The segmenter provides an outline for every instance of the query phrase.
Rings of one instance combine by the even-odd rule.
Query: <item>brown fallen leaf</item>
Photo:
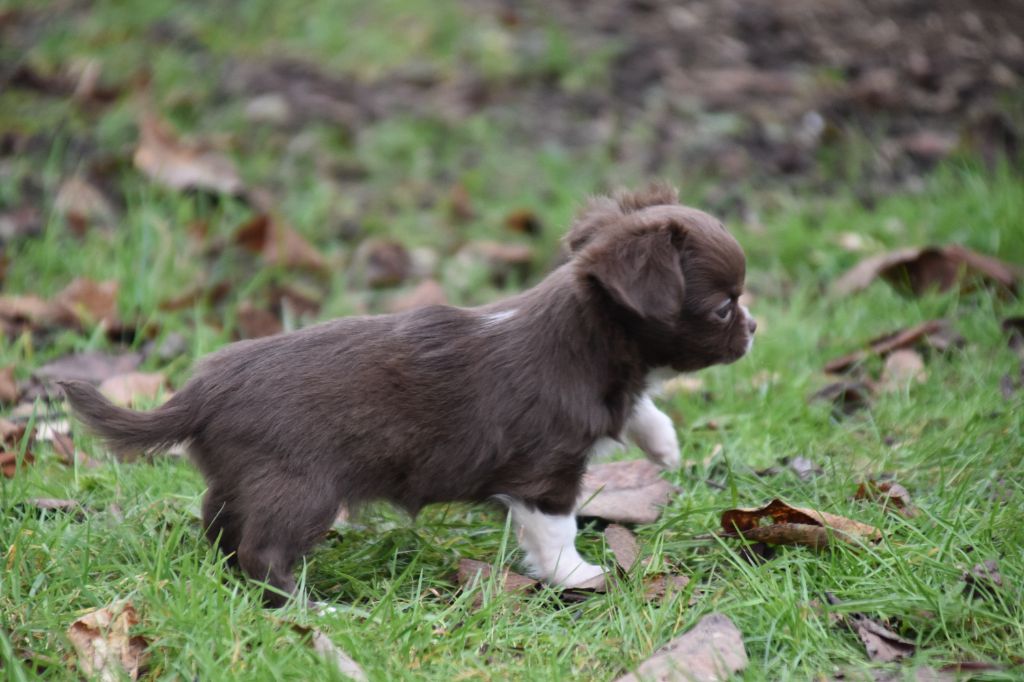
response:
[[[543,229],[542,224],[536,213],[529,209],[519,209],[507,214],[504,220],[504,226],[508,229],[512,231],[533,236],[539,235]]]
[[[893,352],[886,358],[879,384],[879,389],[884,392],[897,392],[903,390],[913,383],[924,383],[927,378],[923,359],[916,351],[901,349]]]
[[[473,586],[490,579],[493,573],[493,568],[490,563],[468,559],[460,559],[457,572],[456,579],[459,585],[465,588]],[[540,585],[539,581],[514,572],[508,569],[503,569],[499,581],[499,589],[504,592],[511,593],[524,593],[532,591]],[[474,596],[473,607],[478,608],[483,604],[483,595],[478,591]]]
[[[641,524],[652,523],[660,517],[663,508],[676,488],[661,477],[661,469],[645,459],[620,462],[614,462],[596,465],[589,468],[584,477],[577,512],[577,516],[601,518],[612,522]]]
[[[1005,318],[1001,323],[1001,328],[1008,336],[1008,346],[1013,350],[1024,360],[1024,316]]]
[[[179,139],[168,123],[158,118],[154,113],[147,111],[139,119],[139,142],[133,156],[134,166],[149,178],[171,189],[180,191],[195,190],[230,195],[243,195],[245,188],[233,162],[222,154],[203,144],[186,143]]]
[[[18,401],[19,392],[15,378],[15,367],[12,365],[0,368],[0,404],[10,404]]]
[[[882,335],[869,341],[866,348],[858,350],[830,361],[824,366],[827,373],[844,373],[872,355],[887,356],[897,350],[911,348],[917,345],[923,345],[942,351],[963,345],[963,338],[957,334],[948,320],[942,319],[935,319],[918,324],[911,327]]]
[[[36,379],[45,382],[77,380],[98,384],[108,378],[136,370],[142,359],[141,354],[133,352],[116,355],[111,355],[96,351],[89,351],[63,356],[40,367],[32,374]]]
[[[409,278],[413,267],[412,255],[403,244],[395,240],[375,238],[370,238],[361,242],[353,255],[351,268],[356,286],[363,288],[376,288],[397,286]]]
[[[117,219],[117,213],[103,192],[81,175],[74,175],[63,182],[58,190],[54,203],[54,211],[65,220],[75,235],[82,236],[92,225],[115,226]]]
[[[100,384],[99,389],[109,399],[116,404],[126,406],[136,405],[142,402],[151,402],[160,396],[166,385],[166,378],[162,373],[128,372],[107,378]]]
[[[459,182],[450,187],[448,198],[448,207],[449,213],[453,221],[457,223],[462,223],[467,222],[475,217],[476,213],[473,207],[471,197],[465,185]]]
[[[649,601],[663,601],[672,597],[673,595],[684,591],[691,581],[687,576],[679,575],[656,575],[644,579],[644,598]]]
[[[854,497],[856,499],[867,499],[879,501],[883,504],[884,509],[894,509],[907,518],[912,518],[917,515],[917,511],[906,488],[895,481],[887,480],[871,480],[860,483]]]
[[[23,466],[32,464],[35,460],[33,453],[28,449],[32,446],[35,433],[31,432],[26,436],[27,426],[23,424],[16,424],[0,417],[0,472],[7,478],[13,478],[17,473],[19,461]]]
[[[673,639],[637,667],[636,671],[618,678],[616,682],[667,682],[671,681],[688,682],[719,682],[744,669],[749,664],[740,632],[728,617],[719,613],[712,613],[705,616],[692,628],[684,634]]]
[[[365,682],[368,678],[360,665],[346,653],[334,644],[332,640],[319,629],[293,623],[289,623],[296,632],[308,638],[309,645],[315,653],[325,660],[334,664],[340,673],[357,682]]]
[[[771,544],[795,544],[818,548],[826,547],[835,539],[855,544],[859,541],[881,539],[881,532],[872,526],[840,516],[807,508],[793,507],[780,500],[776,499],[761,507],[732,509],[722,513],[721,522],[724,537],[742,537],[750,541]],[[772,522],[765,526],[764,521]]]
[[[791,458],[783,458],[782,463],[795,473],[799,479],[805,481],[823,474],[824,470],[816,463],[808,458],[799,455]]]
[[[80,671],[84,676],[112,682],[125,676],[133,680],[138,679],[140,672],[145,666],[149,656],[147,640],[143,636],[133,635],[129,632],[141,621],[130,601],[120,601],[88,613],[78,619],[69,627],[67,634],[77,652]]]
[[[244,301],[239,306],[236,312],[239,338],[246,339],[251,339],[274,335],[283,331],[283,326],[280,320],[270,311],[257,307],[249,301]]]
[[[630,530],[618,524],[611,524],[604,530],[605,541],[615,558],[618,565],[623,571],[628,572],[635,563],[639,553],[639,545],[636,538]]]
[[[997,562],[990,559],[973,566],[971,570],[963,573],[962,579],[966,584],[965,594],[972,597],[991,597],[1004,587],[1003,578],[999,571]]]
[[[18,238],[29,237],[37,235],[42,231],[42,216],[38,208],[30,203],[8,211],[0,212],[0,243],[8,242]]]
[[[876,621],[859,614],[848,618],[851,627],[856,633],[863,643],[870,660],[880,662],[890,662],[911,656],[916,652],[916,644],[898,635]]]
[[[832,402],[834,412],[843,415],[849,415],[860,410],[870,407],[873,390],[871,384],[861,381],[844,381],[829,384],[809,397],[809,402]]]
[[[62,463],[67,466],[73,466],[77,463],[80,466],[88,468],[95,468],[101,466],[99,462],[92,460],[89,456],[75,448],[73,440],[68,434],[55,431],[51,434],[52,447]]]
[[[212,306],[223,301],[231,292],[232,286],[230,282],[223,280],[211,284],[201,283],[193,286],[175,296],[170,297],[160,302],[158,308],[163,311],[174,311],[188,309],[202,302]]]
[[[322,273],[330,269],[326,258],[304,237],[278,218],[266,213],[260,213],[239,227],[234,233],[233,242],[254,253],[259,253],[266,264],[270,265]]]
[[[969,291],[978,283],[1002,293],[1015,293],[1022,272],[1018,267],[959,245],[901,249],[863,260],[834,283],[832,289],[833,295],[846,296],[865,288],[878,278],[884,279],[900,291],[918,296],[932,289],[945,292],[957,287],[962,291]]]
[[[80,504],[77,500],[50,498],[28,498],[24,503],[38,509],[45,510],[82,513],[82,509]]]
[[[397,296],[391,300],[388,306],[389,312],[402,312],[430,305],[446,305],[448,300],[443,288],[435,279],[426,279],[416,286],[413,290]]]
[[[870,660],[877,662],[891,662],[913,655],[917,645],[895,633],[877,621],[863,614],[854,612],[847,614],[841,614],[837,622],[855,632],[863,643]],[[826,599],[830,605],[837,605],[843,603],[831,593],[826,593]]]
[[[118,324],[117,315],[117,300],[119,285],[117,281],[96,282],[87,278],[76,278],[55,297],[53,303],[65,311],[65,319],[76,322],[78,326],[84,327],[101,323],[111,326]]]
[[[533,259],[533,251],[530,246],[482,240],[470,242],[461,248],[452,259],[454,266],[472,269],[479,268],[489,272],[491,281],[498,286],[504,286],[512,277],[521,282],[527,278]]]

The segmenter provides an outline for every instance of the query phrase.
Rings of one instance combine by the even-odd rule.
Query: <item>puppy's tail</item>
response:
[[[117,457],[124,459],[140,454],[163,450],[186,440],[192,435],[194,419],[184,395],[187,390],[178,393],[162,406],[152,411],[140,412],[114,405],[92,385],[81,381],[58,382],[63,389],[74,414],[90,431],[104,440]]]

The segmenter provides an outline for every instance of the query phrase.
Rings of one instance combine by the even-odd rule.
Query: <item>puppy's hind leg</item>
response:
[[[517,500],[509,500],[508,504],[517,527],[519,543],[526,555],[525,560],[532,574],[551,584],[566,587],[578,587],[606,573],[601,567],[586,562],[579,554],[575,546],[577,528],[575,516],[571,512],[564,514],[550,514],[542,512],[537,506]]]
[[[207,539],[226,555],[229,565],[237,565],[237,552],[242,533],[241,522],[237,515],[236,502],[232,501],[232,496],[227,487],[215,482],[210,485],[203,499],[202,510],[203,526]]]
[[[250,481],[246,493],[244,526],[238,550],[239,565],[250,578],[267,582],[269,586],[263,593],[264,603],[270,607],[281,607],[296,590],[292,569],[296,561],[308,552],[330,527],[338,510],[337,494],[324,480],[315,478],[282,478],[280,474],[267,476],[256,482]]]
[[[626,437],[644,452],[648,459],[665,469],[675,470],[680,466],[680,456],[678,438],[674,425],[670,417],[659,410],[649,396],[644,395],[637,403],[626,425]]]

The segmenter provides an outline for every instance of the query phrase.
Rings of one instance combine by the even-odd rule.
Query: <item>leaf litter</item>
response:
[[[600,464],[589,467],[584,476],[577,511],[577,516],[599,518],[616,523],[645,524],[656,522],[676,488],[661,476],[661,468],[645,459]]]
[[[740,631],[728,617],[720,613],[712,613],[705,616],[687,632],[674,638],[637,666],[636,671],[617,678],[616,682],[675,682],[717,682],[728,678],[747,667],[748,659]]]
[[[872,526],[840,516],[807,508],[792,507],[778,498],[759,508],[741,508],[727,510],[721,514],[722,537],[741,537],[749,541],[771,544],[798,545],[819,549],[829,546],[837,540],[854,545],[867,541],[881,540],[881,531]]]
[[[74,621],[66,632],[77,653],[79,669],[84,676],[108,682],[113,682],[127,677],[134,680],[143,672],[149,657],[148,640],[142,636],[130,633],[141,622],[131,601],[123,600],[85,614]]]

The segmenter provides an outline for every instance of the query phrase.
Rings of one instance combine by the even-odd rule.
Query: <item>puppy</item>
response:
[[[62,384],[76,417],[120,454],[154,451],[183,442],[208,483],[202,511],[206,534],[252,578],[267,581],[266,604],[280,606],[295,589],[292,566],[328,530],[342,503],[350,509],[373,500],[388,500],[415,515],[425,504],[498,499],[509,506],[530,571],[551,584],[576,587],[604,573],[577,554],[574,512],[589,454],[608,439],[629,438],[659,465],[670,469],[680,462],[673,422],[647,397],[651,382],[666,372],[688,372],[738,359],[750,349],[756,324],[737,300],[744,286],[745,260],[741,248],[716,218],[678,204],[674,189],[657,184],[644,191],[594,199],[586,206],[566,237],[570,259],[532,289],[506,300],[478,308],[431,306],[399,314],[338,319],[290,333],[232,344],[200,361],[193,378],[163,406],[146,413],[115,407],[88,383]]]

